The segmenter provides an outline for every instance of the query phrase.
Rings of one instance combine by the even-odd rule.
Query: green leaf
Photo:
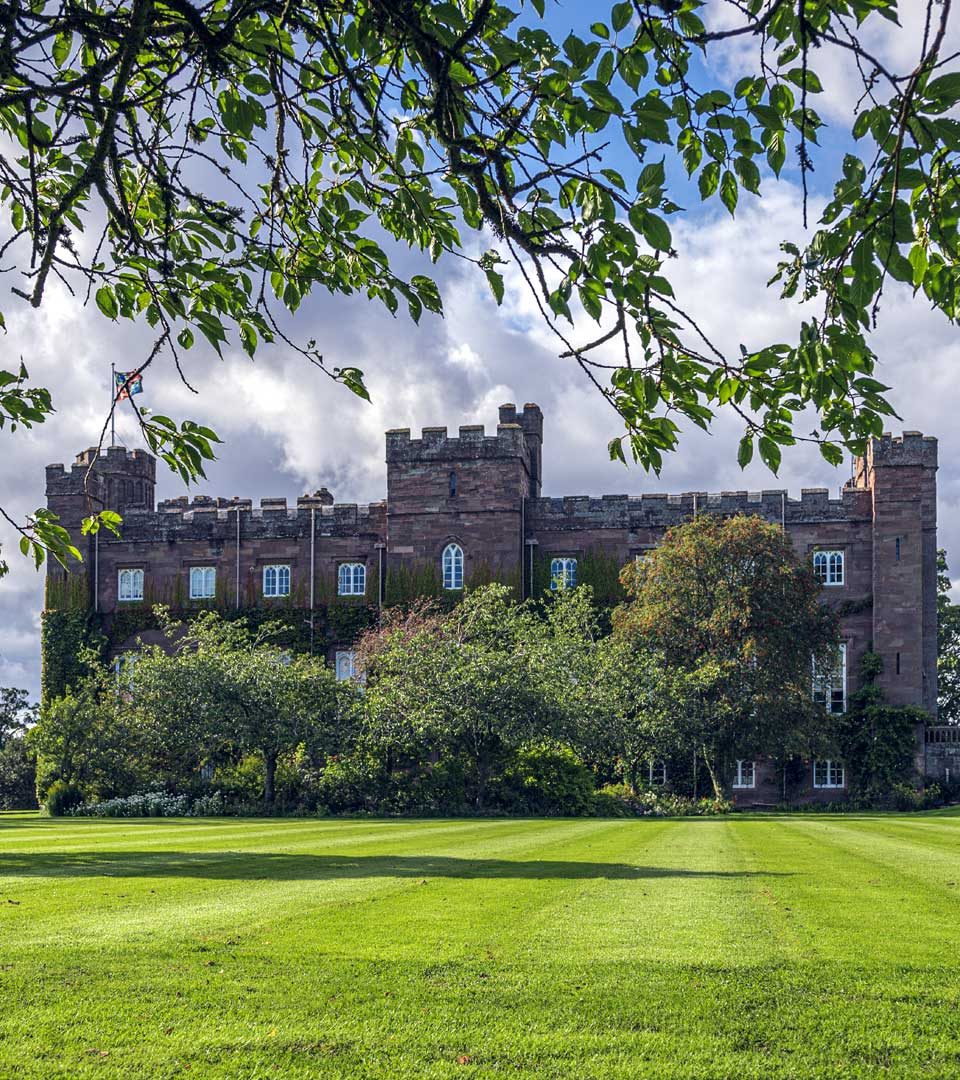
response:
[[[939,99],[943,105],[948,106],[960,101],[960,72],[951,72],[935,79],[926,86],[924,96],[930,99]]]
[[[761,436],[759,440],[759,452],[762,460],[772,472],[776,475],[780,466],[781,460],[781,449],[769,436]]]
[[[618,116],[623,115],[623,106],[602,81],[596,80],[587,80],[582,84],[583,88],[598,108]]]
[[[335,369],[335,376],[350,390],[359,397],[367,401],[371,400],[368,392],[363,380],[363,372],[354,366],[341,369]]]
[[[729,170],[725,170],[720,185],[720,192],[721,200],[732,216],[734,215],[738,199],[738,186],[735,175]]]
[[[487,280],[494,295],[497,302],[498,306],[502,304],[504,296],[504,280],[501,274],[491,269],[485,271]]]
[[[110,286],[104,285],[99,288],[95,295],[95,300],[98,307],[105,316],[113,320],[117,319],[118,311],[118,307],[115,295],[113,290]]]
[[[842,447],[835,444],[836,443],[821,442],[819,447],[821,455],[824,459],[832,465],[837,466],[842,464],[844,457],[844,452]]]
[[[716,192],[719,183],[720,173],[720,166],[718,162],[714,161],[710,161],[704,166],[699,178],[699,188],[702,200],[706,200]]]
[[[272,88],[268,79],[259,73],[250,73],[244,77],[243,82],[244,87],[252,93],[259,96],[265,96],[270,94]]]
[[[630,23],[633,13],[633,7],[629,0],[615,4],[612,10],[611,17],[612,26],[614,31],[618,32],[623,29]]]
[[[630,221],[638,230],[649,245],[656,250],[663,251],[670,251],[672,247],[672,237],[669,227],[662,218],[643,208],[634,205],[630,212]]]
[[[749,435],[745,435],[739,442],[738,451],[738,463],[741,469],[745,468],[751,461],[753,457],[754,447],[753,437]]]

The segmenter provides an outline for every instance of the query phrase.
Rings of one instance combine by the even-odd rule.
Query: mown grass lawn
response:
[[[612,821],[586,820],[224,820],[68,821],[0,814],[0,1077],[564,1077],[960,1077],[960,818],[949,814]]]

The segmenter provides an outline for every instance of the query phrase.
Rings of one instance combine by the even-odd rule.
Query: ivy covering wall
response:
[[[334,578],[320,574],[315,581],[316,606],[311,614],[308,593],[302,583],[287,597],[271,599],[260,595],[255,582],[247,582],[239,609],[229,588],[218,576],[216,597],[206,600],[190,600],[184,579],[158,588],[147,584],[143,601],[127,602],[111,613],[95,613],[90,610],[90,585],[86,573],[48,578],[41,636],[43,702],[61,695],[81,674],[79,655],[84,646],[92,648],[104,659],[113,655],[138,633],[161,629],[155,606],[165,605],[174,618],[187,621],[201,611],[213,609],[229,620],[244,618],[253,629],[269,622],[279,626],[274,642],[295,652],[324,653],[334,645],[351,643],[378,620],[378,606],[363,597],[338,597]],[[384,606],[403,606],[423,597],[434,599],[442,610],[454,607],[467,591],[498,580],[510,587],[518,599],[521,594],[520,568],[501,573],[484,560],[472,565],[465,576],[465,591],[444,590],[439,565],[427,561],[408,567],[389,569],[385,577]],[[592,586],[597,607],[603,612],[625,599],[619,582],[620,564],[615,557],[591,550],[578,557],[578,583]],[[541,599],[550,586],[550,558],[540,556],[535,561],[531,595]],[[372,594],[377,594],[374,576],[368,582]]]

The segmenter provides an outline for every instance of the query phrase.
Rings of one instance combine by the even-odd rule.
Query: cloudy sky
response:
[[[725,416],[709,434],[690,432],[659,478],[608,461],[605,443],[619,432],[616,417],[568,361],[561,361],[520,280],[508,274],[506,302],[498,310],[485,284],[456,259],[434,268],[445,302],[444,319],[425,315],[419,327],[361,299],[314,297],[304,303],[293,326],[300,340],[315,338],[330,365],[362,367],[374,401],[363,403],[279,347],[262,350],[255,362],[229,349],[223,361],[196,346],[188,355],[187,375],[200,394],[191,394],[168,368],[150,368],[139,402],[169,415],[201,421],[215,428],[225,442],[199,493],[290,498],[326,484],[340,501],[364,502],[384,497],[384,429],[485,422],[492,430],[500,402],[538,402],[545,414],[544,491],[551,495],[738,489],[828,487],[836,494],[850,467],[832,469],[808,446],[786,450],[778,479],[756,463],[742,473],[735,463],[739,424]],[[132,324],[112,324],[63,293],[51,293],[40,313],[5,301],[4,368],[14,367],[22,355],[34,380],[53,389],[57,414],[32,432],[0,433],[0,505],[19,517],[44,503],[44,465],[70,461],[79,450],[96,442],[109,404],[109,364],[130,368],[142,359],[151,336]],[[802,237],[799,191],[789,182],[766,188],[762,200],[742,200],[735,220],[713,205],[670,220],[678,257],[671,273],[679,297],[726,350],[794,338],[803,309],[782,303],[765,284],[776,265],[781,240]],[[904,428],[940,437],[940,540],[960,569],[960,483],[949,463],[960,456],[959,338],[957,330],[904,289],[889,292],[873,344]],[[12,570],[0,583],[0,684],[38,690],[42,578],[17,553],[12,530],[0,524],[0,544]],[[839,121],[855,93],[847,65],[825,56],[816,63],[828,91],[817,103],[826,119]],[[877,36],[873,46],[904,67],[917,40],[908,27],[903,36],[891,29]],[[171,474],[159,471],[158,498],[183,493],[183,485]],[[131,420],[120,415],[117,441],[139,446]],[[744,56],[728,53],[715,59],[724,74],[734,70]]]

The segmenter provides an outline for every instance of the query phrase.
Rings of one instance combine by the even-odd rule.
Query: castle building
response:
[[[864,651],[872,649],[883,657],[882,688],[890,704],[920,706],[933,718],[937,708],[936,501],[937,441],[916,432],[873,439],[836,499],[825,489],[803,489],[798,499],[783,491],[545,497],[541,494],[543,415],[538,405],[502,405],[495,435],[478,426],[462,426],[454,438],[443,428],[425,428],[417,439],[406,428],[386,432],[387,498],[371,505],[338,504],[326,488],[302,497],[291,507],[284,498],[238,499],[182,497],[155,504],[156,458],[142,450],[83,451],[69,470],[57,463],[46,467],[47,502],[84,552],[86,573],[81,587],[54,564],[48,571],[48,609],[63,605],[67,592],[109,631],[113,653],[121,656],[159,633],[149,628],[150,607],[159,601],[184,610],[209,606],[232,610],[275,608],[297,614],[308,647],[326,653],[342,678],[352,674],[351,639],[364,620],[343,617],[344,611],[369,612],[424,592],[452,598],[469,586],[496,579],[511,584],[520,596],[539,595],[545,587],[589,581],[600,595],[622,565],[655,547],[665,530],[698,514],[755,514],[786,529],[798,557],[811,560],[828,602],[841,617],[843,643],[837,672],[813,687],[829,710],[844,711]],[[837,762],[811,764],[810,792],[827,796],[845,791],[844,768]],[[106,506],[123,515],[121,538],[104,532],[80,538],[81,518]],[[746,802],[764,787],[763,763],[739,762],[734,785]]]

